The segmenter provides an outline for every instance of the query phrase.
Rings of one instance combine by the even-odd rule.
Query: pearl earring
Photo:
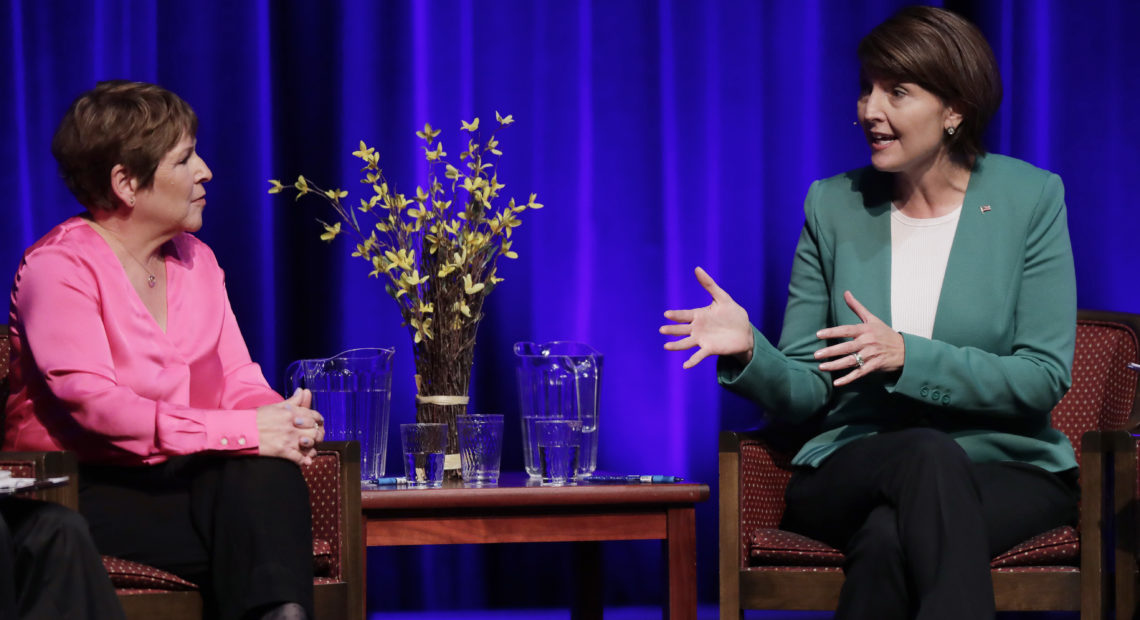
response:
[[[947,135],[952,136],[956,133],[956,128],[952,126],[948,127],[947,127],[945,131],[946,131]]]

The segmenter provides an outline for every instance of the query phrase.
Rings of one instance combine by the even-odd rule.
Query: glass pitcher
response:
[[[330,358],[299,360],[290,365],[286,372],[290,394],[297,388],[310,389],[313,395],[313,406],[324,418],[325,440],[332,441],[354,440],[360,443],[361,477],[364,482],[385,476],[385,467],[391,391],[393,348],[360,348],[346,351]]]
[[[533,428],[535,420],[545,418],[576,419],[581,422],[581,442],[576,472],[577,476],[590,476],[596,469],[598,442],[598,414],[603,355],[585,343],[570,341],[554,341],[546,343],[519,342],[515,344],[524,449],[524,464],[529,477],[542,477],[537,438]]]

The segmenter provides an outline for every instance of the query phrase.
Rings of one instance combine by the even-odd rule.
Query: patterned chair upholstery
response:
[[[991,563],[997,609],[1013,611],[1054,610],[1080,610],[1082,618],[1106,618],[1110,597],[1105,568],[1104,511],[1106,454],[1131,454],[1129,498],[1139,497],[1135,450],[1122,450],[1121,445],[1133,446],[1127,433],[1100,432],[1134,427],[1140,407],[1137,374],[1127,370],[1127,363],[1140,360],[1140,317],[1126,314],[1083,311],[1079,313],[1072,388],[1053,411],[1052,422],[1071,440],[1080,465],[1081,509],[1079,529],[1067,526],[1040,534],[994,557]],[[723,432],[720,439],[720,586],[721,618],[740,618],[743,609],[834,610],[843,580],[843,553],[819,541],[778,529],[784,508],[784,489],[793,471],[789,463],[796,450],[778,450],[760,433],[741,433]]]
[[[313,528],[315,612],[318,618],[357,620],[364,618],[363,562],[360,498],[359,445],[354,442],[323,442],[317,445],[317,455],[312,465],[301,468],[309,489]],[[196,585],[172,574],[144,564],[104,555],[103,560],[128,619],[199,620],[202,616],[202,599]],[[79,476],[74,454],[63,452],[0,452],[0,469],[11,470],[16,477],[43,477],[69,475],[74,482]],[[74,483],[63,487],[39,491],[34,496],[78,509],[78,487]],[[0,325],[0,402],[6,401],[9,348],[6,327]]]

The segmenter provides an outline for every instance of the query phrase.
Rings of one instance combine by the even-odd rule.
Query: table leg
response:
[[[663,542],[667,565],[667,589],[668,603],[663,614],[664,620],[697,620],[697,605],[695,511],[692,507],[668,509],[667,522],[667,538]]]
[[[585,541],[573,543],[573,567],[575,579],[575,589],[571,609],[571,620],[601,620],[603,616],[603,592],[601,543],[596,541]]]
[[[367,575],[368,555],[367,532],[367,518],[362,518],[361,537],[361,559],[360,563],[361,569],[361,590],[360,595],[362,600],[361,605],[362,616],[360,620],[364,620],[368,617],[367,606],[367,586],[368,582]]]

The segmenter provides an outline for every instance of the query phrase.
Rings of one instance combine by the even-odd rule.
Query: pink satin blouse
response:
[[[268,385],[258,365],[252,362],[229,303],[222,272],[210,248],[190,234],[181,234],[167,243],[165,265],[167,277],[167,331],[163,331],[143,304],[110,246],[82,218],[74,217],[60,224],[26,251],[13,283],[10,314],[11,364],[3,447],[8,450],[75,450],[81,462],[131,465],[155,464],[172,456],[205,451],[257,454],[256,407],[283,400]]]

